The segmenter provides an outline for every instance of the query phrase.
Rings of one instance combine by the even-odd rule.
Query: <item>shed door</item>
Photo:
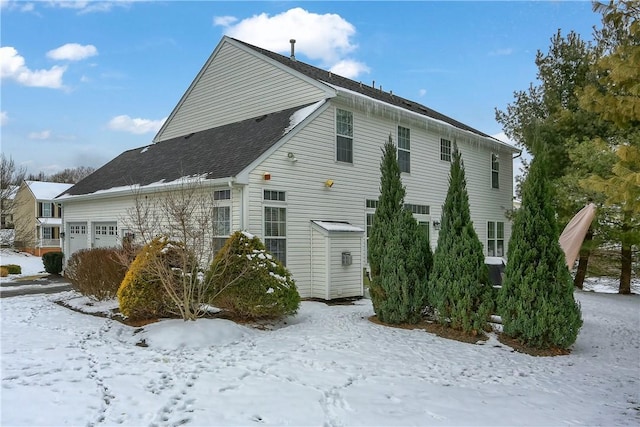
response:
[[[118,246],[118,241],[117,226],[116,222],[107,222],[103,223],[94,223],[93,247],[113,247]]]
[[[86,223],[70,223],[68,237],[69,235],[69,248],[71,254],[79,250],[87,248],[87,227]]]

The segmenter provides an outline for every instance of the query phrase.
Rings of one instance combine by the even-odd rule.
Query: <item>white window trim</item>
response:
[[[411,142],[411,130],[410,128],[398,125],[397,128],[397,152],[398,150],[397,159],[400,167],[399,159],[400,155],[400,151],[408,153],[409,157],[409,170],[407,171],[402,171],[401,169],[401,173],[411,174],[411,147],[410,149]],[[409,134],[409,140],[408,138],[409,145],[409,149],[400,147],[400,128],[408,130]]]
[[[354,135],[355,125],[355,119],[353,111],[337,107],[336,106],[334,114],[334,161],[341,164],[348,165],[354,165],[355,150],[354,143],[355,139]],[[347,112],[351,114],[352,122],[352,135],[343,135],[338,133],[338,119],[337,115],[339,110]],[[338,159],[338,144],[337,137],[339,136],[351,139],[351,162],[346,161]]]

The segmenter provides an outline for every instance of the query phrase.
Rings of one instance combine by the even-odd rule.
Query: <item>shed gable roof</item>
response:
[[[197,176],[208,180],[234,177],[276,143],[295,125],[296,113],[307,106],[301,106],[194,133],[126,151],[66,191],[65,195],[73,196],[93,193],[121,187],[138,186],[142,187],[158,183],[169,183],[183,178]]]

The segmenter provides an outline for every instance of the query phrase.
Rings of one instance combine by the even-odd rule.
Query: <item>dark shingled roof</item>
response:
[[[225,178],[235,176],[283,137],[285,130],[289,127],[291,114],[306,106],[299,106],[293,108],[163,141],[147,146],[126,151],[63,193],[67,195],[78,195],[89,194],[101,190],[137,184],[143,186],[160,181],[169,182],[174,181],[182,177],[206,174],[207,179]]]
[[[355,81],[316,67],[267,50],[236,39],[232,39],[282,64],[315,80],[332,84],[351,91],[356,92],[380,101],[432,118],[445,122],[457,128],[471,132],[484,137],[492,137],[482,132],[416,102],[389,93]]]

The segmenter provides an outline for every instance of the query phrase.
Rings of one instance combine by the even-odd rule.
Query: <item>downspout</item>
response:
[[[314,256],[313,258],[314,249],[313,228],[313,224],[314,223],[310,222],[310,248],[311,246],[310,255],[310,264],[309,262],[310,270],[310,295],[313,299],[314,295],[313,290],[314,277],[313,270],[314,272],[313,266],[313,262]]]

